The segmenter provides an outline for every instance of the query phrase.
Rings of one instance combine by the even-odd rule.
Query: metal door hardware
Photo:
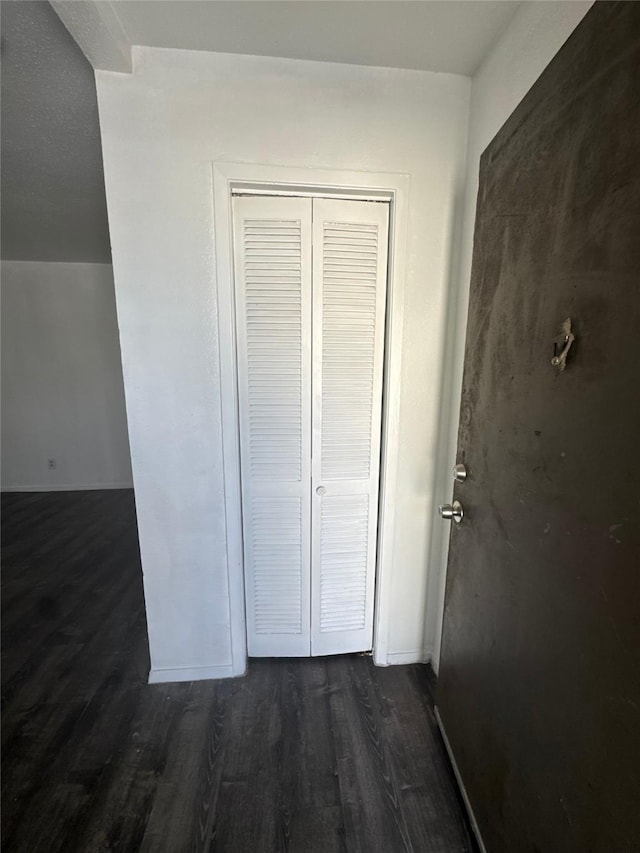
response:
[[[323,486],[317,486],[316,491],[317,495],[322,496],[326,494],[326,488]]]
[[[571,330],[572,326],[571,319],[567,318],[562,325],[561,330],[561,335],[553,340],[554,353],[551,362],[553,366],[557,367],[559,371],[564,371],[569,350],[575,338]]]
[[[453,473],[454,481],[458,483],[463,483],[466,481],[468,473],[466,467],[463,463],[459,463],[454,466]]]
[[[462,521],[464,514],[463,508],[459,501],[455,500],[452,505],[450,504],[444,504],[439,506],[439,513],[442,518],[448,520],[452,520],[458,524]]]

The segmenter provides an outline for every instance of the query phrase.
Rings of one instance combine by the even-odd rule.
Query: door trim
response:
[[[342,171],[281,166],[213,162],[212,167],[216,292],[218,323],[219,358],[227,569],[230,609],[229,613],[233,675],[243,675],[247,666],[246,616],[245,609],[238,400],[232,240],[232,194],[244,193],[333,197],[390,202],[386,324],[385,335],[378,532],[374,618],[373,660],[376,665],[387,665],[391,581],[393,570],[395,511],[400,413],[401,369],[406,261],[409,175],[397,173]]]

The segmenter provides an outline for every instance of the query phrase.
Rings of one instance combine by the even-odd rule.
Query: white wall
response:
[[[112,272],[111,265],[101,264],[3,261],[1,273],[2,316],[2,490],[43,490],[130,487],[132,483]],[[49,459],[55,460],[55,469],[48,468]]]
[[[458,257],[457,289],[452,289],[448,320],[449,346],[445,360],[446,371],[443,375],[441,438],[439,457],[440,463],[436,476],[436,491],[441,501],[450,500],[453,484],[451,470],[456,460],[457,436],[472,255],[480,155],[590,8],[593,2],[572,1],[523,3],[507,28],[485,59],[472,81],[462,237]],[[431,545],[431,570],[428,600],[427,630],[433,629],[433,635],[427,634],[426,643],[433,648],[433,665],[437,672],[439,658],[449,533],[449,528],[435,524]]]
[[[133,76],[96,72],[117,298],[153,669],[170,678],[230,674],[231,656],[221,442],[221,408],[218,351],[211,162],[223,161],[410,174],[410,187],[405,312],[402,391],[389,651],[391,660],[422,658],[431,651],[424,646],[430,518],[434,511],[433,485],[445,314],[458,201],[462,193],[470,80],[460,76],[209,53],[137,48]]]

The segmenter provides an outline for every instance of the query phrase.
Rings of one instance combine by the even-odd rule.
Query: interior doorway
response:
[[[217,330],[219,338],[221,414],[225,495],[226,546],[232,651],[232,674],[244,674],[247,664],[247,618],[245,602],[244,541],[241,486],[239,404],[233,245],[233,199],[235,195],[316,198],[385,202],[389,212],[389,226],[381,436],[373,626],[372,657],[376,665],[405,662],[406,655],[389,652],[390,627],[393,616],[392,587],[396,514],[396,486],[399,473],[399,446],[405,291],[407,264],[409,176],[396,173],[343,171],[317,168],[243,163],[217,162],[212,164],[214,220],[215,226]]]

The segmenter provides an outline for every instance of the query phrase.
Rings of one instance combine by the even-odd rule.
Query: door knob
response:
[[[322,496],[326,494],[326,488],[323,486],[317,486],[316,491],[317,495]]]
[[[439,514],[443,519],[452,520],[457,523],[460,523],[464,514],[463,508],[459,501],[455,500],[452,505],[448,504],[439,505]]]

